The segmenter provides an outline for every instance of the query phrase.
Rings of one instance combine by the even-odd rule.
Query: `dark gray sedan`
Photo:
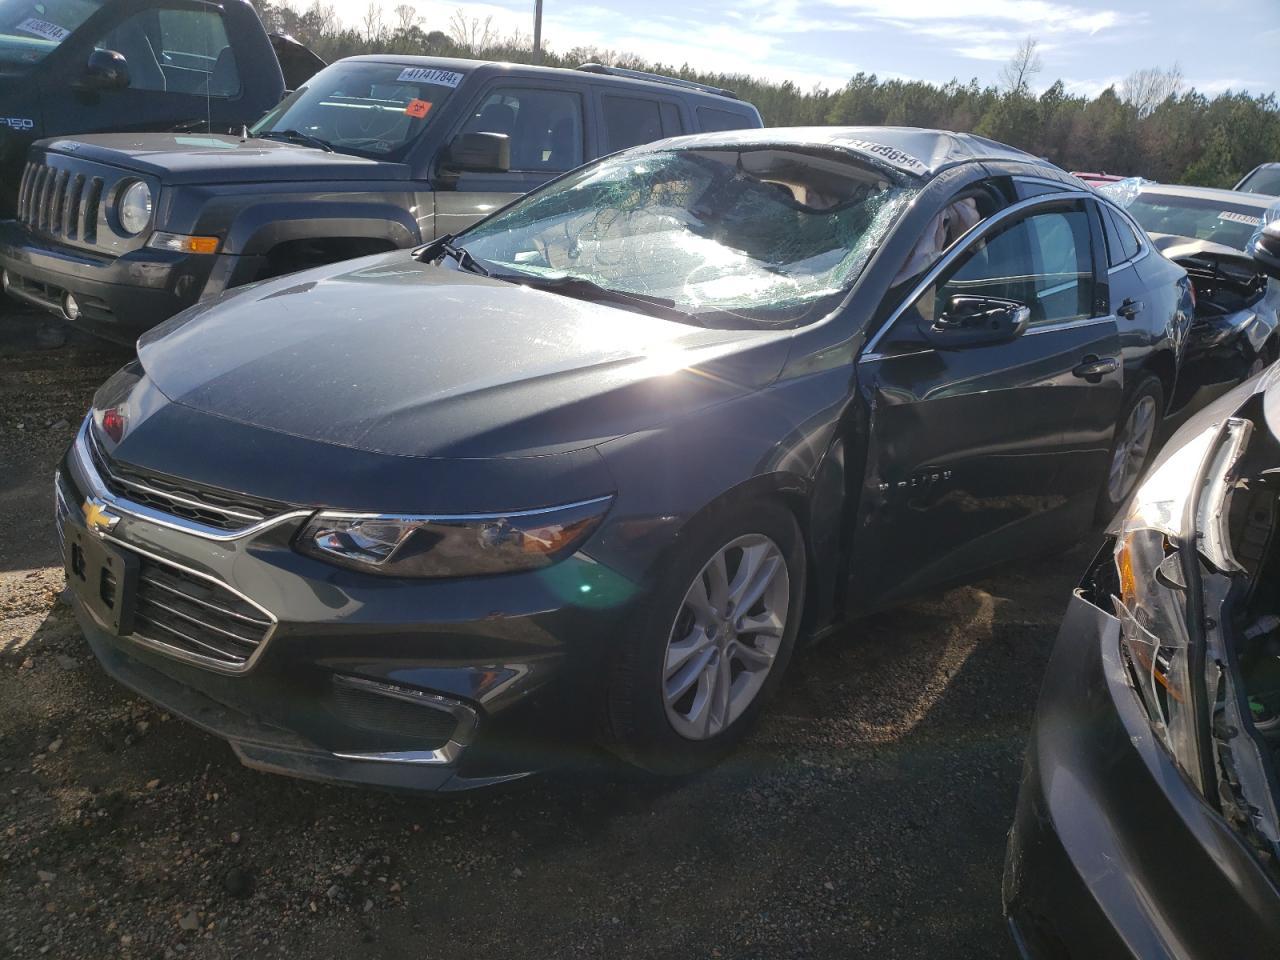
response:
[[[1051,164],[987,140],[942,132],[869,128],[747,131],[672,140],[612,156],[563,176],[453,239],[268,281],[190,310],[140,340],[138,358],[101,389],[58,477],[60,523],[77,614],[104,668],[129,686],[228,739],[247,764],[307,776],[448,790],[526,773],[562,755],[565,739],[596,740],[647,769],[673,773],[708,765],[737,743],[781,679],[798,638],[819,637],[852,616],[1073,538],[1132,490],[1172,397],[1192,296],[1184,272],[1155,251],[1128,218]],[[1104,215],[1126,230],[1131,248],[1107,255]]]

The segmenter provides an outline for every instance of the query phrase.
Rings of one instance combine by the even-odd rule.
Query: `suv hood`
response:
[[[150,380],[169,400],[218,417],[298,437],[384,454],[466,458],[537,456],[589,447],[758,389],[778,375],[787,354],[791,332],[707,329],[481,277],[444,265],[418,264],[405,250],[341,264],[330,265],[249,287],[196,307],[154,329],[139,342],[139,358]]]
[[[129,134],[97,134],[45,141],[46,150],[126,168],[154,176],[166,185],[256,182],[347,180],[408,180],[408,170],[403,164],[380,161],[281,141],[252,138],[242,142],[238,137],[205,134],[137,133]]]

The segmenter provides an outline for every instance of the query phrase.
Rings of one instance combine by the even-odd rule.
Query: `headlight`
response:
[[[404,516],[325,512],[317,513],[294,541],[301,553],[341,565],[386,576],[439,578],[505,573],[547,566],[569,554],[589,536],[607,512],[613,497],[600,498],[553,508],[474,516]]]
[[[1138,488],[1122,521],[1116,543],[1115,562],[1120,594],[1112,599],[1121,625],[1122,648],[1131,666],[1137,690],[1155,731],[1178,763],[1203,790],[1198,746],[1200,718],[1195,707],[1197,696],[1192,643],[1203,644],[1203,639],[1191,632],[1188,588],[1184,552],[1198,550],[1197,518],[1190,513],[1201,489],[1198,482],[1208,458],[1220,447],[1221,424],[1214,424],[1172,453]],[[1203,514],[1208,502],[1195,504]]]
[[[122,192],[117,202],[117,216],[124,231],[131,235],[139,234],[147,227],[151,219],[153,200],[150,187],[144,181],[135,181]]]

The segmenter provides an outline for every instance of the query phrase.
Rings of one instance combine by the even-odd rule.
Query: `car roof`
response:
[[[578,81],[600,82],[637,88],[674,95],[682,94],[702,98],[712,98],[726,105],[741,104],[742,108],[739,112],[756,111],[753,105],[732,95],[727,91],[721,91],[657,74],[651,79],[629,73],[625,75],[562,67],[551,67],[518,63],[443,57],[384,54],[374,54],[342,58],[347,61],[374,62],[440,69],[466,73],[495,74],[510,72],[565,80],[571,78]]]
[[[662,149],[674,146],[699,149],[728,148],[832,148],[850,151],[917,177],[931,178],[943,170],[961,163],[992,160],[1027,163],[1062,172],[1048,161],[1004,144],[971,134],[921,128],[881,126],[844,127],[772,127],[698,134],[660,141],[638,149]]]
[[[1235,190],[1206,187],[1151,183],[1142,185],[1140,195],[1155,195],[1193,199],[1216,200],[1225,204],[1254,207],[1263,212],[1276,204],[1276,198],[1270,195],[1249,193]]]

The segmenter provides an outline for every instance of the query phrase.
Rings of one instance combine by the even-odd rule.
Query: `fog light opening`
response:
[[[79,318],[81,311],[80,306],[73,294],[67,293],[63,300],[63,312],[66,319],[74,322]]]

